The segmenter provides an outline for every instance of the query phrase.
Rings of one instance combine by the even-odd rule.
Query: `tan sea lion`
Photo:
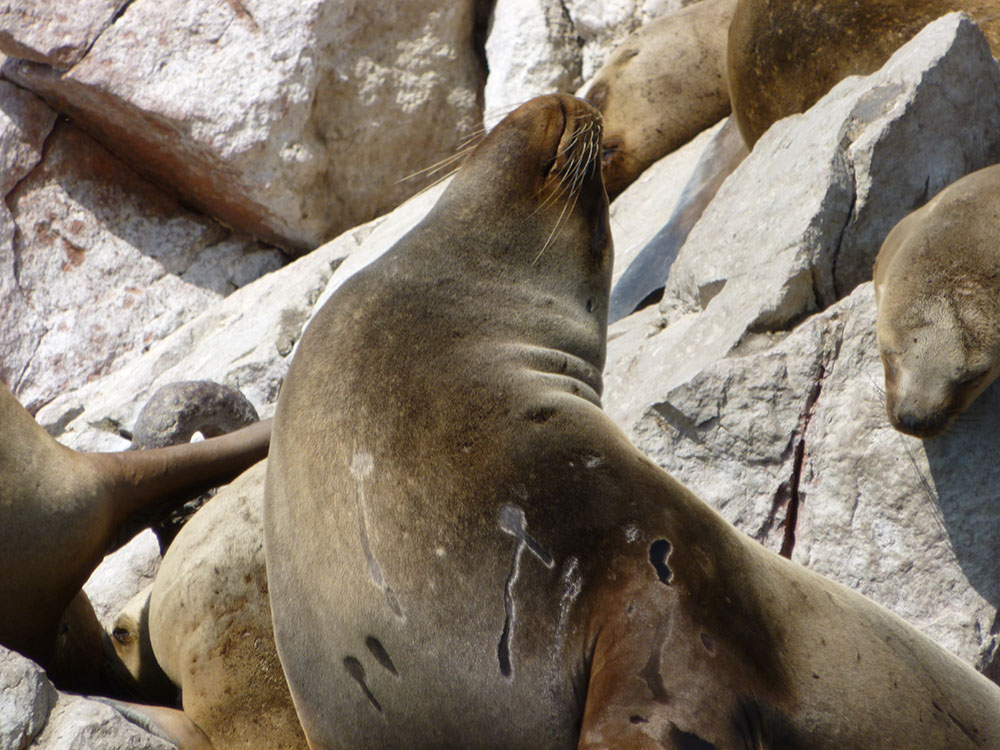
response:
[[[993,166],[975,172],[951,184],[921,208],[905,217],[893,228],[882,245],[875,264],[875,295],[878,308],[877,339],[886,379],[886,406],[891,424],[901,432],[927,438],[942,433],[1000,373],[1000,194],[1000,166]]]
[[[730,110],[726,64],[727,31],[737,0],[702,0],[680,10],[648,22],[628,37],[597,72],[584,97],[602,112],[604,124],[603,169],[607,192],[612,200],[656,160],[673,151],[727,115]]]
[[[165,555],[153,586],[149,606],[148,635],[157,662],[181,692],[184,715],[207,736],[217,750],[239,748],[306,749],[306,742],[299,725],[274,644],[268,596],[263,547],[262,511],[265,462],[259,463],[224,488],[192,517],[179,533]]]
[[[149,621],[150,599],[154,584],[150,584],[131,598],[117,615],[112,625],[109,641],[121,666],[130,676],[119,681],[132,686],[134,699],[153,703],[174,704],[178,696],[178,688],[165,673],[156,658],[151,643]]]
[[[598,114],[581,100],[555,94],[530,101],[503,120],[471,154],[431,213],[384,256],[346,282],[317,314],[302,339],[279,398],[268,470],[264,515],[265,549],[277,647],[310,747],[318,748],[771,748],[936,750],[1000,746],[1000,688],[868,599],[766,550],[731,525],[637,450],[600,408],[611,256],[606,196],[596,164],[601,142]]]
[[[731,105],[746,143],[751,147],[775,121],[809,108],[839,81],[850,75],[867,75],[879,69],[895,51],[930,22],[951,11],[964,11],[973,18],[987,37],[996,56],[1000,51],[1000,2],[995,0],[816,0],[739,0],[729,31],[727,55]]]
[[[267,454],[271,423],[260,423],[228,435],[196,443],[155,450],[100,454],[76,452],[58,443],[29,415],[6,386],[0,385],[0,603],[4,603],[0,620],[0,643],[58,671],[52,660],[62,615],[107,551],[119,528],[134,515],[150,508],[177,505],[229,479]]]

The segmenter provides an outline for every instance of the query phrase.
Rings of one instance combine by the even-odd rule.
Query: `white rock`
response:
[[[881,602],[935,639],[938,643],[983,669],[1000,656],[997,626],[1000,583],[995,554],[1000,547],[1000,516],[997,506],[1000,467],[996,460],[996,425],[1000,417],[1000,388],[990,388],[970,407],[958,424],[940,437],[923,441],[895,432],[888,423],[884,400],[884,378],[875,340],[876,311],[871,284],[864,284],[839,307],[844,316],[843,342],[838,355],[826,372],[805,434],[794,559]]]
[[[57,698],[57,692],[38,665],[17,653],[0,646],[0,750],[23,750],[41,731]]]
[[[194,0],[135,0],[95,42],[81,61],[64,74],[40,64],[10,60],[4,75],[38,92],[100,138],[116,154],[175,189],[186,200],[238,230],[302,252],[393,207],[426,184],[427,178],[398,182],[453,152],[464,136],[482,123],[477,96],[483,74],[473,48],[474,0],[453,2],[372,0],[346,3],[336,0],[305,0],[289,3]]]
[[[632,31],[652,19],[680,9],[697,0],[596,0],[563,0],[572,20],[575,33],[583,41],[582,76],[587,82],[607,59],[616,47],[624,41]]]
[[[629,354],[630,367],[609,377],[608,390],[617,394],[607,408],[624,424],[633,424],[646,411],[650,383],[635,381],[656,372],[654,392],[665,393],[689,380],[735,348],[748,332],[780,330],[838,298],[835,279],[868,274],[880,241],[857,244],[869,257],[862,262],[847,243],[848,237],[872,237],[874,225],[884,225],[884,232],[926,197],[923,186],[948,173],[958,177],[1000,155],[1000,72],[980,31],[965,17],[954,13],[930,25],[871,77],[846,79],[808,112],[779,122],[762,137],[748,158],[731,174],[690,234],[672,267],[662,306],[669,326]],[[932,93],[941,91],[945,80],[953,98],[964,85],[978,93],[977,108],[966,115],[936,103]],[[856,196],[855,175],[863,172],[881,180],[861,187],[863,200]],[[910,137],[905,153],[888,147],[903,142],[902,133]],[[900,178],[900,169],[913,170],[919,177]],[[853,144],[870,144],[872,157]],[[868,160],[878,168],[857,168]],[[916,193],[903,189],[920,182]]]
[[[102,626],[110,633],[115,619],[124,606],[140,591],[152,583],[159,568],[161,560],[158,540],[153,530],[147,529],[134,537],[130,542],[106,557],[93,573],[83,587]]]
[[[933,23],[901,49],[875,75],[845,79],[809,111],[778,122],[758,141],[749,157],[730,176],[691,233],[673,265],[664,298],[664,310],[686,312],[739,305],[738,298],[755,298],[751,308],[740,314],[744,325],[758,329],[780,329],[801,315],[833,302],[867,279],[882,239],[897,221],[955,179],[1000,159],[1000,70],[978,28],[962,14],[952,14]]]
[[[810,112],[775,124],[722,189],[683,249],[668,289],[666,322],[649,309],[611,326],[604,400],[607,411],[647,453],[749,535],[884,604],[976,667],[997,672],[1000,581],[994,559],[1000,544],[1000,516],[995,512],[994,409],[1000,409],[1000,391],[990,391],[974,405],[971,423],[924,444],[891,430],[881,397],[883,378],[874,341],[875,309],[870,283],[861,283],[851,295],[797,326],[796,321],[835,300],[841,289],[868,273],[879,243],[877,227],[897,220],[951,176],[957,177],[1000,152],[1000,77],[983,39],[967,20],[954,14],[931,25],[872,77],[844,81]],[[938,100],[944,90],[949,102],[978,98],[963,114]],[[864,261],[843,248],[864,250]]]
[[[214,305],[114,373],[57,398],[37,413],[38,421],[67,445],[82,450],[125,450],[129,444],[118,435],[99,428],[104,423],[131,427],[142,407],[156,389],[167,383],[196,376],[240,389],[255,406],[262,418],[270,417],[294,347],[308,319],[345,279],[384,252],[425,215],[444,188],[444,183],[413,198],[391,214],[349,232],[286,267],[245,286]]]
[[[10,55],[49,64],[61,69],[67,68],[80,59],[128,0],[62,0],[56,4],[42,0],[8,0],[0,4],[0,49]]]
[[[489,72],[484,91],[484,125],[490,129],[516,106],[535,96],[556,92],[572,92],[582,84],[581,71],[582,50],[565,6],[560,0],[496,0],[485,46]]]
[[[127,719],[120,713],[107,704],[73,695],[62,693],[51,713],[46,727],[30,747],[36,750],[177,750],[173,743],[153,734]]]
[[[83,384],[118,367],[234,289],[236,283],[283,264],[282,254],[245,238],[234,237],[220,224],[190,212],[130,169],[74,126],[60,122],[48,138],[44,160],[7,196],[17,233],[0,247],[0,266],[5,272],[0,288],[8,288],[11,302],[0,322],[0,339],[16,342],[12,350],[6,353],[0,373],[32,413],[60,393]],[[226,263],[228,268],[214,267],[212,263]]]
[[[651,165],[610,205],[610,219],[614,245],[614,268],[612,282],[612,288],[638,253],[660,231],[666,218],[671,216],[683,191],[710,142],[722,127],[725,121],[708,129],[680,148]]]

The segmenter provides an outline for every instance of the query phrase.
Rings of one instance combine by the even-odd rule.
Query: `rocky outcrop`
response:
[[[930,26],[871,77],[845,80],[807,113],[776,123],[727,181],[692,232],[673,266],[660,314],[647,310],[611,327],[604,406],[643,450],[752,537],[883,603],[983,670],[996,656],[1000,580],[988,559],[1000,536],[1000,523],[989,520],[990,483],[997,481],[989,461],[965,463],[990,441],[971,424],[935,441],[920,442],[895,433],[888,425],[880,390],[883,380],[874,339],[875,308],[869,282],[843,301],[827,307],[869,274],[876,251],[893,224],[953,179],[1000,158],[998,67],[980,33],[967,18],[954,14]],[[975,97],[958,83],[975,75]],[[974,405],[974,412],[991,409],[989,398]]]
[[[481,122],[477,97],[482,75],[473,45],[475,1],[342,3],[335,0],[311,0],[289,4],[133,0],[92,23],[90,13],[64,16],[65,33],[53,25],[45,35],[56,39],[31,41],[35,3],[0,18],[0,48],[12,58],[4,68],[6,77],[41,95],[96,136],[110,151],[200,209],[239,230],[300,253],[391,208],[426,184],[423,180],[398,181],[452,152],[463,135]],[[51,51],[66,34],[81,51],[64,59]]]
[[[876,599],[991,676],[1000,678],[1000,576],[992,559],[1000,543],[1000,521],[993,488],[1000,484],[992,426],[1000,408],[1000,390],[988,390],[949,433],[923,442],[892,431],[884,414],[881,370],[874,341],[875,308],[868,278],[878,245],[893,223],[957,177],[1000,158],[1000,72],[980,34],[968,20],[954,14],[930,26],[873,76],[845,80],[809,112],[775,124],[717,194],[672,265],[662,307],[649,307],[610,327],[604,407],[640,448],[759,542]],[[161,331],[104,370],[87,363],[93,378],[49,400],[36,416],[66,443],[81,449],[124,449],[139,410],[158,387],[171,381],[207,378],[242,389],[264,418],[271,415],[293,349],[310,317],[345,279],[386,250],[423,216],[440,193],[440,186],[419,195],[385,216],[352,229],[302,258],[222,296],[206,283],[195,287],[214,296],[171,332]],[[652,167],[611,206],[618,274],[665,222],[710,137],[709,132]],[[48,157],[70,127],[30,94],[0,82],[0,92],[30,112],[17,135],[3,120],[12,110],[0,106],[0,154],[8,205],[20,211]],[[5,307],[28,309],[11,249],[20,229],[8,208],[0,206],[0,289]],[[17,344],[49,326],[48,318],[25,313],[5,334],[0,315],[0,342],[18,357]],[[20,709],[20,737],[36,736],[55,699],[53,691]],[[561,4],[587,51],[586,8],[570,1]],[[207,218],[191,212],[179,237],[212,236]],[[0,682],[14,685],[25,666],[1,661]],[[639,3],[616,3],[616,11],[637,19]],[[553,41],[549,28],[532,28],[525,35]],[[111,28],[116,27],[147,0],[135,0]],[[89,713],[78,730],[105,720]],[[63,234],[52,240],[64,263]],[[60,218],[59,232],[69,236],[70,223]],[[26,223],[35,244],[43,233]]]

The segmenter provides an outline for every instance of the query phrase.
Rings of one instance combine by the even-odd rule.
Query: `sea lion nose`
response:
[[[895,419],[897,429],[912,436],[924,438],[931,437],[942,431],[947,422],[947,416],[942,412],[936,412],[929,414],[918,414],[912,411],[897,412]]]

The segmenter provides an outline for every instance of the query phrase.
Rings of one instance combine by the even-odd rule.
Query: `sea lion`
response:
[[[263,544],[262,512],[265,462],[260,462],[224,488],[192,517],[179,533],[165,555],[153,585],[149,605],[148,636],[157,663],[181,691],[184,714],[209,738],[216,750],[235,748],[306,749],[306,745],[275,649],[267,589]]]
[[[110,663],[117,663],[129,676],[119,678],[119,683],[129,685],[132,689],[134,699],[153,703],[174,704],[178,697],[178,688],[165,673],[155,657],[151,643],[149,621],[150,601],[153,584],[149,584],[129,600],[115,618],[107,641],[115,654],[116,660],[106,659]]]
[[[952,11],[964,11],[973,18],[986,36],[995,55],[1000,53],[1000,1],[991,0],[826,0],[739,0],[729,29],[727,63],[732,109],[747,145],[751,147],[775,121],[809,108],[839,81],[850,75],[868,75],[881,67],[895,51],[930,22]]]
[[[906,216],[892,229],[880,249],[874,268],[878,347],[885,372],[887,413],[895,429],[921,438],[941,434],[1000,373],[1000,247],[996,244],[1000,229],[1000,165],[978,170],[951,184],[921,208]]]
[[[584,97],[601,112],[604,124],[603,166],[605,183],[609,198],[613,199],[655,161],[679,147],[727,115],[730,110],[726,64],[727,31],[737,0],[702,0],[682,9],[651,21],[631,34],[597,72]]]
[[[265,549],[277,648],[311,748],[774,748],[939,749],[1000,747],[1000,688],[866,598],[772,553],[740,532],[638,451],[600,408],[611,256],[606,196],[596,164],[601,135],[597,112],[580,100],[555,94],[530,101],[503,120],[473,151],[431,213],[379,260],[344,283],[309,323],[279,397],[268,469],[264,515]]]
[[[228,435],[197,443],[153,450],[103,454],[76,452],[58,443],[29,415],[6,386],[0,385],[0,551],[0,602],[6,603],[0,621],[0,643],[50,668],[61,616],[107,551],[119,528],[136,514],[151,508],[181,503],[233,477],[267,454],[271,422],[260,423]]]

